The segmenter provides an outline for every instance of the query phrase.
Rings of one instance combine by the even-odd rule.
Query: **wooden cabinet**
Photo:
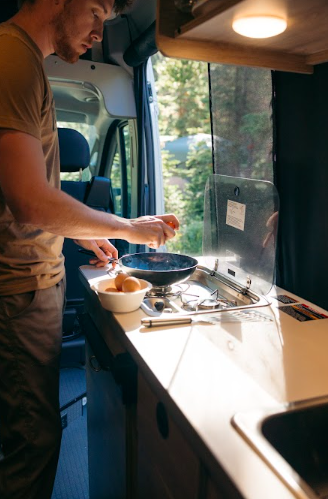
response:
[[[173,0],[158,0],[157,23],[157,44],[162,54],[172,57],[265,68],[304,73],[313,73],[313,65],[328,61],[328,38],[327,34],[328,16],[328,2],[324,0],[262,0],[258,3],[254,0],[218,0],[212,3],[213,7],[194,18],[189,14],[182,14],[176,8]],[[266,14],[279,15],[286,18],[288,25],[285,32],[277,36],[264,39],[247,38],[237,34],[231,29],[232,21],[236,16],[254,14]]]
[[[163,402],[158,395],[162,389],[154,390],[149,380],[136,365],[131,356],[113,333],[114,323],[99,305],[92,310],[92,295],[87,302],[90,314],[80,317],[80,324],[87,337],[87,352],[88,438],[90,499],[241,499],[222,470],[218,467],[220,474],[214,477],[222,487],[218,487],[213,478],[200,457],[199,447],[195,443],[198,439],[188,426],[188,422],[172,414],[173,401]]]
[[[138,499],[199,499],[199,480],[200,462],[197,456],[171,417],[165,406],[152,391],[142,376],[139,375],[138,384],[137,423],[138,439]]]

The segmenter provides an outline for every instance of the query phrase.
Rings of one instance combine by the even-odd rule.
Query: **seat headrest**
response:
[[[18,9],[17,2],[12,0],[1,0],[0,5],[0,23],[4,22],[11,18],[11,17],[17,13]]]
[[[61,172],[76,172],[82,169],[82,170],[88,167],[90,162],[90,151],[88,142],[82,134],[76,130],[65,128],[58,128],[58,133],[60,153],[60,168]]]

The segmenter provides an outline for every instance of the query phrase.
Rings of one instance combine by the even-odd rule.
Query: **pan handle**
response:
[[[79,252],[83,254],[84,254],[88,255],[92,257],[96,257],[95,253],[93,251],[84,249],[83,248],[79,248],[78,251]],[[108,257],[108,263],[117,263],[119,262],[118,259],[110,257]]]

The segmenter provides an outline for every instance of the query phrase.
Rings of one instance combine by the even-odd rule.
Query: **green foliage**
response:
[[[203,62],[184,60],[167,59],[158,53],[153,59],[153,64],[159,103],[159,121],[160,133],[163,135],[174,135],[180,137],[201,132],[210,134],[209,94],[208,89],[208,81],[207,64]]]
[[[178,253],[193,255],[201,255],[202,251],[202,244],[203,222],[190,219],[186,224],[182,225],[175,238],[167,242],[167,250],[171,252]]]
[[[215,136],[220,137],[221,141],[216,149],[216,171],[221,174],[249,178],[254,178],[272,181],[273,176],[272,161],[271,82],[271,72],[267,70],[220,65],[211,65],[212,110],[213,116],[213,131]]]
[[[225,175],[272,180],[272,141],[271,104],[271,71],[251,68],[222,65],[211,65],[212,113],[215,159],[215,171]],[[209,103],[208,67],[206,63],[194,61],[168,59],[156,54],[153,59],[159,109],[159,126],[161,135],[180,137],[202,133],[211,133],[211,125]],[[202,253],[203,205],[206,180],[213,172],[212,151],[203,141],[189,150],[185,164],[178,164],[177,160],[165,150],[161,151],[164,178],[165,208],[166,212],[174,212],[180,220],[181,227],[175,238],[167,243],[167,247],[169,251],[198,255]]]
[[[153,63],[159,107],[159,126],[161,135],[180,137],[201,133],[210,133],[209,91],[208,84],[208,67],[206,63],[186,60],[179,60],[167,59],[159,54],[153,57]],[[181,225],[176,237],[167,243],[167,250],[174,252],[201,255],[202,242],[203,212],[203,198],[205,183],[212,170],[211,150],[203,143],[198,145],[189,151],[185,165],[179,165],[177,160],[165,150],[162,151],[162,160],[164,183],[165,211],[174,213],[178,216]],[[175,184],[177,176],[180,181]]]
[[[192,147],[187,157],[186,167],[181,169],[181,177],[187,181],[184,193],[185,201],[185,207],[184,220],[191,217],[195,220],[203,220],[204,191],[206,182],[208,178],[212,173],[212,151],[208,148],[204,142],[200,142],[193,147]]]
[[[205,185],[209,175],[212,173],[212,164],[211,151],[204,142],[201,142],[189,151],[187,158],[186,165],[179,167],[177,173],[177,163],[167,151],[163,151],[164,192],[165,194],[165,211],[176,213],[180,221],[181,227],[175,238],[167,243],[167,247],[169,251],[180,253],[187,253],[193,255],[201,255],[202,245],[203,215],[204,203],[204,195]],[[184,183],[183,190],[176,185],[170,185],[169,182],[172,177],[178,174]]]

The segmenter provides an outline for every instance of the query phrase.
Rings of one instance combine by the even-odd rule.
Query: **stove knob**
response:
[[[155,302],[154,306],[156,310],[160,312],[163,311],[163,310],[165,306],[163,302],[157,301],[159,302]]]

